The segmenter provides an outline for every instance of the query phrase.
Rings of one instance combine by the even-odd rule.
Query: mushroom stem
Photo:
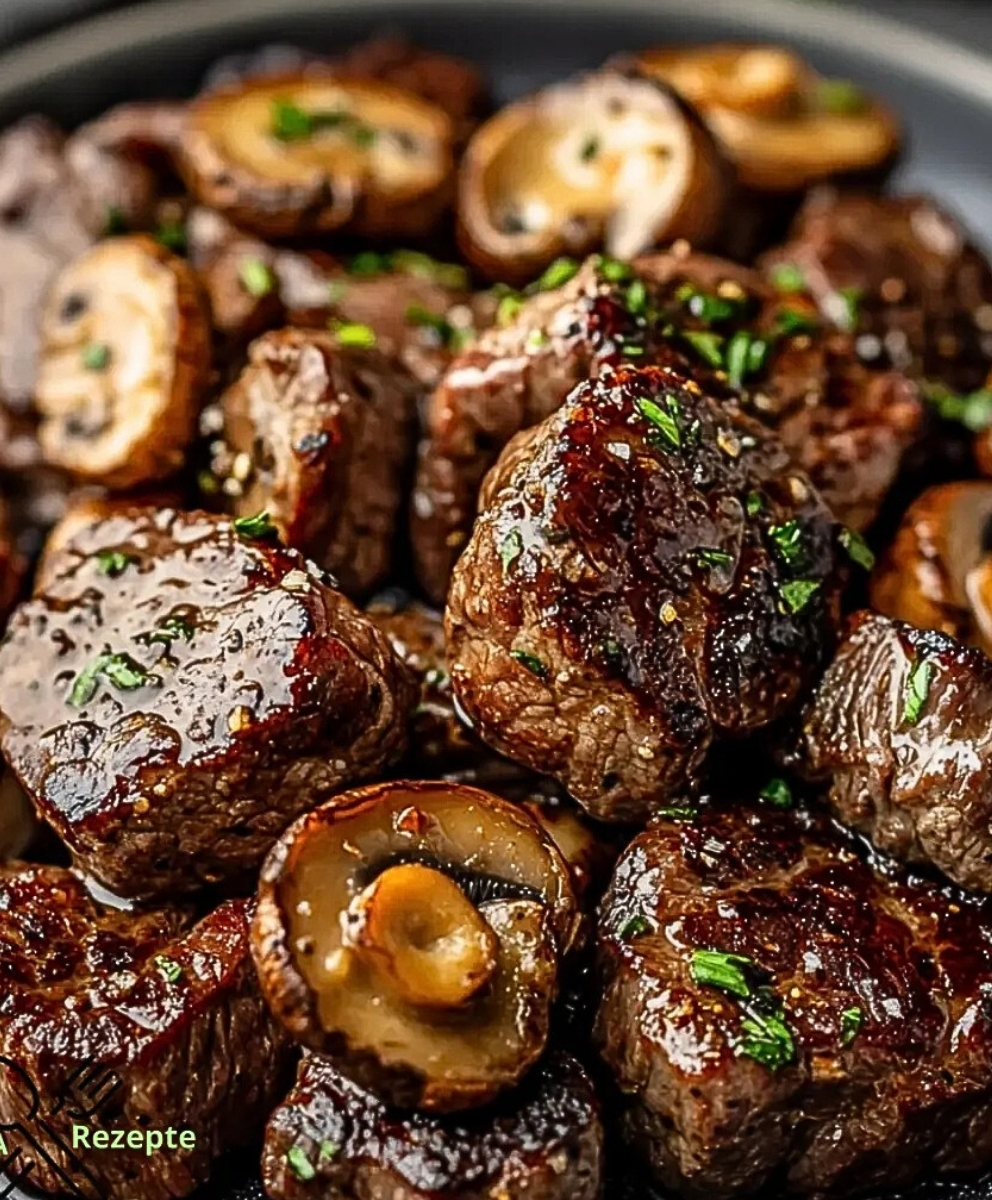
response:
[[[462,1007],[490,982],[498,964],[499,942],[489,924],[453,880],[442,872],[420,864],[410,863],[388,868],[352,900],[343,917],[343,939],[369,966],[388,979],[405,1003],[432,1008],[451,1009]]]

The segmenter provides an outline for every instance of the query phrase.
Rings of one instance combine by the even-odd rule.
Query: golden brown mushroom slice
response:
[[[377,784],[345,794],[299,820],[276,846],[263,868],[253,936],[255,958],[264,993],[274,1013],[299,1041],[330,1056],[355,1081],[378,1092],[390,1103],[436,1111],[453,1111],[478,1106],[519,1081],[540,1055],[547,1041],[551,1006],[557,994],[558,961],[577,939],[579,921],[568,868],[552,840],[526,812],[480,789],[445,783],[401,781]]]
[[[80,479],[116,489],[130,488],[171,475],[182,465],[186,448],[194,434],[200,403],[210,370],[210,322],[195,278],[186,264],[148,236],[136,235],[102,241],[66,267],[59,275],[48,297],[42,321],[42,350],[34,399],[40,416],[39,441],[46,462]]]
[[[907,510],[894,540],[875,567],[870,582],[871,605],[884,615],[926,629],[935,629],[980,647],[992,655],[992,481],[961,481],[929,487]]]
[[[823,78],[791,51],[775,45],[718,44],[698,47],[662,48],[643,51],[634,60],[640,70],[668,84],[699,110],[733,160],[743,185],[756,191],[778,193],[798,191],[827,178],[876,172],[891,164],[900,148],[901,134],[895,118],[883,105],[849,81]]]
[[[682,238],[703,246],[718,235],[729,195],[728,175],[711,134],[671,89],[649,78],[618,70],[606,70],[547,88],[500,111],[473,135],[460,169],[458,208],[459,241],[466,257],[487,276],[511,282],[527,282],[559,255],[581,256],[599,247],[615,258],[628,259],[653,246]]]
[[[223,213],[240,226],[261,236],[287,236],[343,229],[366,236],[414,236],[429,233],[450,200],[453,180],[453,122],[442,109],[407,91],[379,82],[308,73],[274,79],[250,80],[202,95],[190,108],[180,156],[182,175],[198,200]]]

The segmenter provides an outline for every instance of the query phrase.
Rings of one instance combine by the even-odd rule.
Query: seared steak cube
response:
[[[89,872],[123,896],[146,897],[188,890],[252,870],[292,818],[349,783],[372,776],[402,752],[414,686],[383,635],[297,552],[280,547],[263,517],[237,522],[200,513],[137,509],[93,525],[87,538],[78,532],[44,590],[16,610],[0,655],[0,741],[6,759],[38,808]]]

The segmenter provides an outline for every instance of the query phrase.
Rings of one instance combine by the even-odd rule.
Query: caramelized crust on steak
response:
[[[107,908],[92,899],[77,874],[60,868],[13,864],[0,868],[0,1128],[22,1125],[42,1146],[47,1158],[17,1138],[36,1165],[28,1182],[45,1191],[80,1194],[91,1200],[171,1200],[188,1195],[207,1179],[215,1157],[252,1139],[278,1096],[289,1057],[288,1041],[275,1025],[261,997],[247,945],[251,906],[245,901],[229,901],[194,926],[190,913],[177,909],[131,911]],[[75,1150],[81,1173],[58,1145],[71,1147],[73,1124],[116,1130],[181,1127],[195,1132],[195,1147],[148,1156],[145,1149]]]
[[[265,536],[264,522],[238,528],[226,519],[199,513],[136,509],[93,525],[87,538],[77,534],[54,580],[16,611],[0,655],[0,738],[5,756],[25,789],[88,871],[121,895],[145,897],[186,891],[252,870],[291,819],[349,783],[375,775],[402,753],[415,686],[381,632],[299,555]]]
[[[835,634],[841,585],[835,523],[805,475],[792,467],[782,444],[757,422],[703,391],[678,360],[666,367],[627,368],[576,389],[555,416],[512,441],[485,484],[482,515],[456,568],[445,618],[454,694],[483,740],[526,766],[554,776],[595,816],[615,820],[643,820],[697,780],[714,741],[748,734],[787,714],[812,683]]]
[[[603,1136],[595,1092],[583,1068],[567,1054],[551,1053],[517,1090],[493,1107],[455,1117],[390,1112],[375,1095],[356,1086],[319,1055],[304,1056],[295,1087],[271,1116],[263,1154],[263,1181],[272,1200],[344,1200],[351,1197],[380,1196],[395,1200],[596,1200],[600,1196]],[[309,1165],[316,1178],[305,1182]]]
[[[601,1050],[627,1098],[625,1134],[645,1152],[658,1178],[687,1196],[732,1197],[772,1191],[830,1196],[899,1186],[931,1166],[944,1173],[976,1168],[992,1160],[992,1020],[987,999],[992,983],[992,903],[865,863],[822,817],[737,806],[682,823],[660,821],[634,841],[620,861],[600,919],[600,956],[606,984],[597,1029]],[[712,974],[713,961],[697,951],[714,951],[729,970]],[[747,994],[735,994],[726,984],[728,976]]]

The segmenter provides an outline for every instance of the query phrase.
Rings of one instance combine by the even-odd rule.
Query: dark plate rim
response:
[[[613,0],[612,15],[656,18],[661,27],[665,17],[684,17],[733,30],[741,38],[790,38],[875,62],[992,110],[992,57],[894,19],[828,3],[802,3],[790,0],[711,0],[703,7],[698,0]],[[335,16],[362,14],[372,28],[387,16],[401,21],[403,12],[491,11],[491,0],[282,0],[277,9],[270,0],[154,0],[72,23],[0,54],[0,100],[12,100],[21,89],[33,87],[130,45],[135,48],[160,40],[166,31],[183,40],[240,29],[255,22],[271,23],[303,16],[321,16],[332,26]],[[501,17],[509,24],[536,9],[575,14],[603,14],[602,0],[500,0]]]

